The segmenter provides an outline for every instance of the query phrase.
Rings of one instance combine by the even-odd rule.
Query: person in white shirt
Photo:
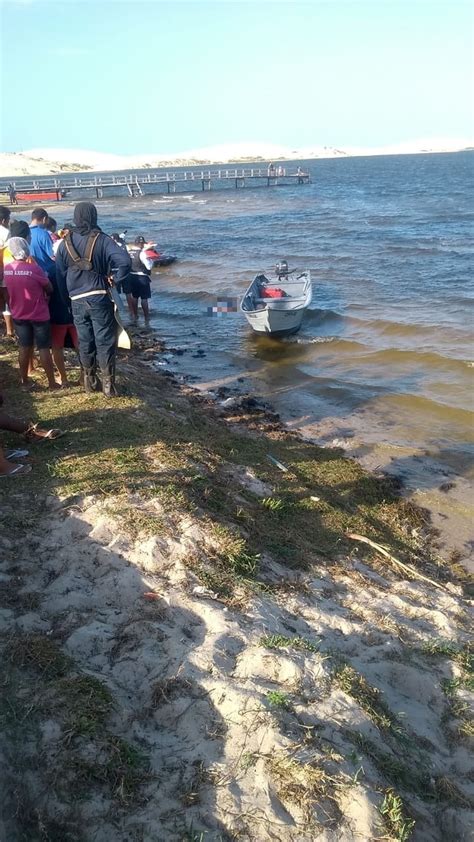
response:
[[[127,302],[129,307],[132,320],[136,322],[138,318],[138,300],[140,299],[145,319],[145,323],[149,323],[149,306],[148,302],[151,297],[151,286],[150,281],[151,271],[153,267],[153,260],[148,257],[146,253],[146,244],[143,235],[135,238],[134,245],[128,245],[127,248],[132,261],[131,271],[127,279],[123,282],[122,287],[127,296]]]

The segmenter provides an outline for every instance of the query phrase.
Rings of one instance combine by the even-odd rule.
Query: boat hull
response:
[[[304,312],[303,310],[297,312],[273,310],[264,310],[248,313],[246,311],[245,316],[249,324],[256,333],[265,334],[270,334],[277,337],[294,334],[300,329],[302,323]]]

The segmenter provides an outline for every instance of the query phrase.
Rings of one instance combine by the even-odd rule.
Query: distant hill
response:
[[[376,155],[448,152],[474,149],[472,140],[445,138],[433,139],[424,139],[395,145],[375,148],[315,146],[296,149],[275,144],[253,143],[241,143],[211,146],[178,154],[160,155],[153,154],[141,155],[118,155],[87,150],[69,149],[34,149],[23,152],[0,152],[0,178],[9,178],[89,171],[113,171],[131,169],[179,166],[194,166],[216,164],[262,162]]]

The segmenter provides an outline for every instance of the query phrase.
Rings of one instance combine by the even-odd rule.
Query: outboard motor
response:
[[[276,274],[278,275],[278,279],[284,278],[288,276],[289,272],[288,262],[286,260],[282,260],[276,264]]]

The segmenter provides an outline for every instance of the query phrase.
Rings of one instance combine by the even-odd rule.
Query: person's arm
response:
[[[52,242],[48,232],[41,228],[36,237],[35,251],[36,250],[40,252],[42,261],[47,267],[48,271],[55,266],[55,262],[53,256]]]
[[[148,257],[146,253],[146,249],[144,247],[140,253],[139,258],[147,270],[151,270],[153,267],[153,260]]]
[[[131,266],[131,259],[127,251],[123,248],[115,243],[108,235],[104,240],[104,251],[107,264],[107,272],[109,276],[114,272],[114,280],[115,284],[121,283],[127,277],[130,272]]]
[[[66,254],[66,247],[63,240],[61,243],[56,253],[55,268],[55,276],[58,283],[58,287],[67,289],[66,279],[67,275],[67,264],[65,256]]]
[[[53,287],[48,277],[39,265],[32,265],[32,272],[34,276],[37,281],[43,288],[43,290],[47,296],[51,296],[53,291]]]

